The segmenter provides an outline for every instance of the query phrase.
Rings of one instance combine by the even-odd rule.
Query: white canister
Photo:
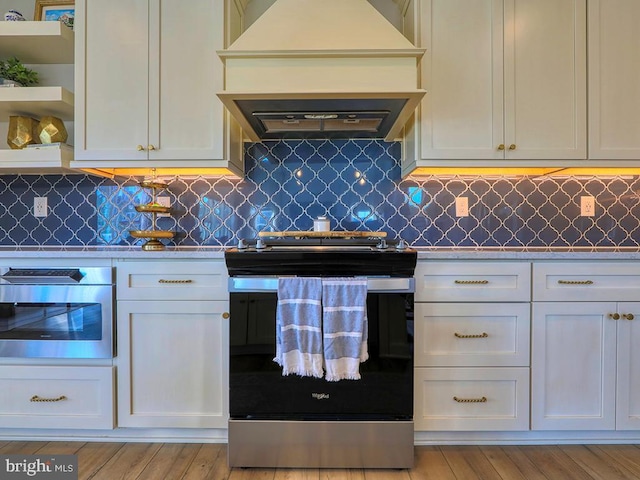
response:
[[[319,216],[318,218],[314,220],[314,224],[313,227],[315,232],[325,232],[330,230],[330,223],[329,219],[325,216]]]

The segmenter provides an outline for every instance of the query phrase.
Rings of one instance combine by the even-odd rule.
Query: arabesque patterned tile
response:
[[[401,144],[374,140],[280,141],[246,144],[245,178],[169,178],[168,194],[174,211],[169,218],[158,218],[157,228],[180,232],[169,245],[234,246],[240,238],[255,238],[260,230],[312,230],[313,219],[320,215],[328,215],[335,230],[383,230],[392,238],[402,238],[415,246],[640,246],[640,181],[638,177],[415,177],[402,180],[400,174]],[[83,175],[11,175],[0,177],[0,245],[136,245],[144,242],[129,236],[129,230],[151,229],[150,215],[138,213],[134,206],[150,201],[150,191],[141,189],[134,178],[109,180]],[[35,196],[47,196],[50,213],[45,219],[35,218],[31,211]],[[593,195],[596,201],[596,216],[579,217],[580,199],[584,195]],[[455,199],[458,195],[468,197],[469,217],[455,217]]]

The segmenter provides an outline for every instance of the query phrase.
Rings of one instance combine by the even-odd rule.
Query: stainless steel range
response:
[[[370,237],[349,237],[349,232],[344,232],[344,238],[307,237],[261,238],[256,242],[240,242],[239,248],[228,249],[225,257],[230,276],[230,352],[229,407],[230,411],[228,459],[231,467],[410,468],[413,464],[413,313],[414,271],[418,254],[402,242],[388,241],[380,234]],[[281,367],[273,361],[276,345],[276,312],[278,301],[278,279],[285,276],[312,277],[363,277],[367,279],[366,312],[368,323],[368,359],[360,365],[361,379],[330,382],[322,378],[293,375],[283,376]]]

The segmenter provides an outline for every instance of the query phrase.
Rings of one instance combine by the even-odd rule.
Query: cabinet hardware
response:
[[[148,144],[148,149],[149,151],[153,151],[157,149],[156,148],[154,145],[150,144],[149,146]]]
[[[454,283],[457,284],[480,284],[484,285],[489,283],[489,281],[487,280],[455,280]]]
[[[487,402],[487,398],[483,396],[484,397],[478,398],[460,398],[454,395],[453,400],[459,403],[485,403]]]
[[[225,319],[229,319],[230,317],[230,316],[229,312],[223,312],[222,314],[222,318]]]
[[[463,339],[466,338],[488,338],[488,333],[484,332],[481,334],[468,334],[470,335],[464,334],[460,334],[456,332],[454,334],[455,337]]]
[[[615,313],[611,314],[611,313],[607,316],[610,318],[614,320],[618,320],[620,319],[620,315],[617,313]],[[624,318],[624,315],[623,316]]]
[[[30,402],[58,402],[62,401],[67,400],[66,396],[62,395],[56,398],[46,398],[40,397],[37,395],[35,395],[30,398]]]
[[[163,284],[189,284],[194,282],[190,279],[178,280],[158,279],[158,283]]]
[[[500,144],[499,146],[498,144],[497,150],[501,151],[505,150],[505,146],[504,144]]]
[[[629,313],[630,314],[622,314],[622,318],[623,318],[630,321],[635,319],[633,318],[635,318],[633,314]]]
[[[558,280],[558,284],[569,285],[592,285],[594,282],[591,280]]]
[[[514,150],[516,149],[516,145],[515,144],[511,144],[509,147],[509,150]]]
[[[141,145],[137,145],[137,151],[143,151],[146,149]]]

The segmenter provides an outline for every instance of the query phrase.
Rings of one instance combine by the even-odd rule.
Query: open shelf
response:
[[[10,22],[0,22],[0,60],[15,56],[24,64],[74,64],[74,34],[72,30],[60,22],[52,21],[14,21]]]
[[[70,162],[73,158],[73,146],[67,145],[61,145],[56,147],[28,148],[17,150],[7,149],[0,149],[0,174],[40,174],[63,173],[75,173],[69,166]]]

